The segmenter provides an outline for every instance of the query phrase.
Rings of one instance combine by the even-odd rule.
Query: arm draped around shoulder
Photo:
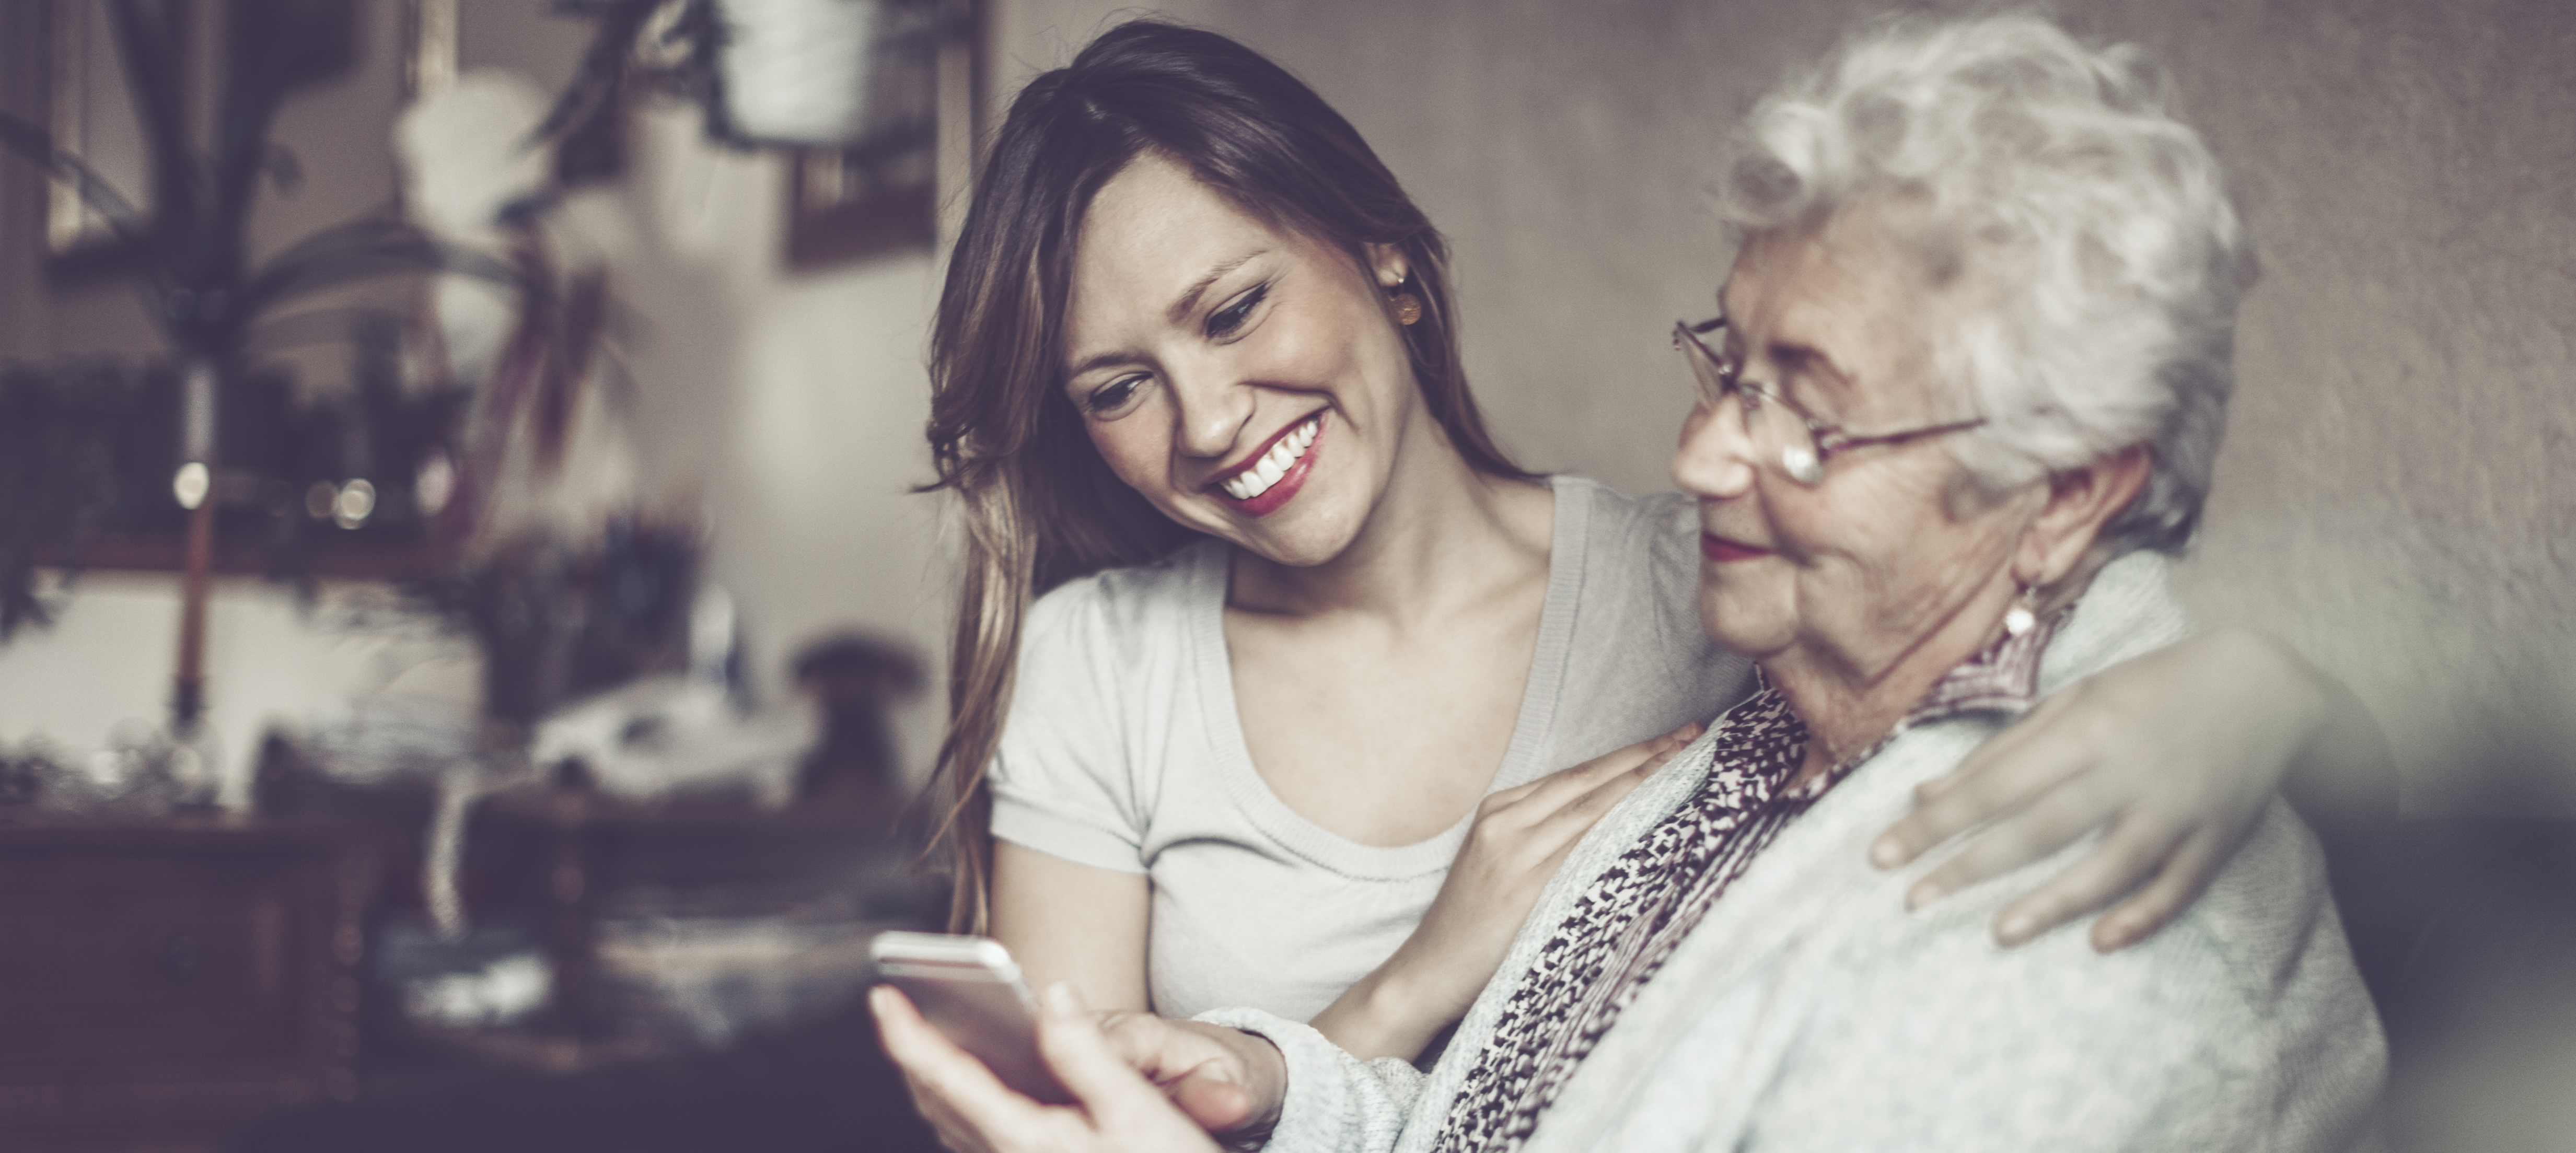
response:
[[[1879,1148],[1931,1151],[2019,1148],[2062,1150],[2323,1150],[2344,1148],[2384,1068],[2382,1041],[2340,939],[2305,830],[2278,804],[2209,900],[2218,904],[2139,947],[2106,956],[2093,953],[2082,934],[2061,928],[2018,950],[1996,947],[1984,926],[2011,889],[2007,882],[1856,936],[1807,976],[1832,991],[1799,998],[1809,1012],[1750,1119],[1748,1147],[1770,1153]]]

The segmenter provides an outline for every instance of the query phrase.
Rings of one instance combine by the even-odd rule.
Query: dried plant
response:
[[[170,5],[113,0],[108,11],[150,173],[149,212],[35,124],[0,112],[0,152],[15,152],[75,188],[112,231],[146,315],[158,326],[172,363],[208,365],[223,388],[241,387],[260,347],[298,342],[293,334],[324,320],[343,331],[383,326],[383,311],[342,307],[296,310],[318,293],[367,280],[458,272],[515,288],[516,271],[505,261],[442,242],[387,208],[319,230],[256,262],[248,250],[248,221],[262,181],[290,187],[301,171],[294,158],[270,141],[270,128],[286,97],[330,72],[343,57],[331,38],[348,34],[348,9],[336,0],[239,0],[225,8],[233,22],[209,145],[201,152],[190,142],[179,63],[185,50]],[[147,370],[118,385],[103,367],[13,368],[1,404],[0,511],[0,637],[47,618],[31,587],[36,556],[49,548],[75,560],[82,531],[132,485],[101,474],[128,444],[118,429],[143,415],[175,421],[176,393],[142,388]],[[178,464],[175,454],[157,465],[165,472]],[[147,401],[167,413],[142,414]]]

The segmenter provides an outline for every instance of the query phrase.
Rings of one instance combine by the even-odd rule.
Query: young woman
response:
[[[1212,33],[1141,21],[1115,28],[1021,92],[993,144],[948,274],[934,337],[932,447],[969,532],[944,753],[958,929],[998,935],[1040,985],[1068,979],[1092,1007],[1187,1015],[1219,1005],[1251,1005],[1315,1025],[1354,1055],[1415,1058],[1481,989],[1554,866],[1600,815],[1748,687],[1748,666],[1708,642],[1693,613],[1699,555],[1692,503],[1520,470],[1488,436],[1461,371],[1444,243],[1354,129],[1309,89],[1261,56]],[[2333,686],[2263,641],[2220,633],[2153,666],[2117,668],[2030,722],[1876,848],[1881,864],[1897,864],[1971,822],[2015,814],[1914,895],[1918,900],[2031,859],[2106,821],[2111,835],[2073,872],[2004,911],[1997,931],[2015,942],[2148,882],[2094,929],[2105,949],[2142,938],[2188,902],[2235,845],[2298,746],[2316,734]]]

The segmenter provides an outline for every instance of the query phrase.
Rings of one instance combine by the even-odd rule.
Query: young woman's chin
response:
[[[1305,568],[1326,564],[1346,551],[1359,534],[1363,514],[1341,508],[1327,493],[1300,493],[1295,501],[1258,520],[1231,518],[1213,533],[1267,560],[1286,567]]]
[[[1309,568],[1325,564],[1345,553],[1365,525],[1370,504],[1339,470],[1318,468],[1288,499],[1256,515],[1247,515],[1239,504],[1220,497],[1199,497],[1200,505],[1185,522],[1285,568]]]

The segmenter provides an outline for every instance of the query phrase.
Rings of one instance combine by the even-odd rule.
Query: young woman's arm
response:
[[[1312,1027],[1362,1061],[1391,1056],[1413,1061],[1437,1034],[1462,1016],[1495,973],[1537,897],[1572,847],[1601,816],[1700,734],[1700,726],[1693,725],[1487,797],[1431,908],[1398,950],[1313,1019]]]
[[[1147,1009],[1147,932],[1150,890],[1147,876],[1082,865],[1003,840],[994,845],[991,920],[992,935],[1007,947],[1033,988],[1045,989],[1059,981],[1071,983],[1088,1005],[1103,1011]]]
[[[2093,926],[2093,942],[2106,952],[2145,940],[2190,906],[2244,841],[2283,780],[2303,813],[2328,833],[2394,811],[2393,773],[2374,721],[2347,688],[2275,641],[2245,629],[2222,629],[2112,668],[2058,695],[1971,756],[1958,771],[1926,785],[1917,812],[1887,832],[1872,855],[1884,867],[1896,867],[1963,831],[1993,823],[1909,895],[1915,906],[2042,858],[2095,829],[2106,830],[2100,845],[2064,872],[2001,911],[1997,938],[2013,945],[2130,894]],[[1311,1023],[1358,1058],[1414,1057],[1482,991],[1557,861],[1616,795],[1583,793],[1587,773],[1615,784],[1634,784],[1679,746],[1668,738],[1627,749],[1510,793],[1495,794],[1423,923],[1394,955]]]
[[[1915,907],[2049,855],[2098,827],[2106,830],[2100,843],[2066,872],[2002,909],[1995,923],[1997,940],[2014,945],[2128,895],[2092,926],[2093,945],[2107,953],[2148,938],[2188,908],[2241,845],[2278,788],[2327,836],[2394,817],[2395,779],[2383,738],[2365,706],[2342,684],[2275,640],[2247,629],[2226,627],[2124,663],[2060,692],[1969,757],[1958,770],[1920,786],[1916,812],[1889,829],[1872,849],[1873,862],[1892,869],[1974,826],[1993,822],[1908,894]]]
[[[1911,895],[1917,905],[2037,860],[2098,827],[2107,833],[2090,855],[1998,915],[1997,937],[2014,944],[2131,894],[2093,926],[2094,943],[2106,951],[2144,940],[2186,909],[2233,853],[2292,767],[2291,791],[2339,797],[2347,811],[2391,807],[2387,758],[2344,755],[2343,749],[2380,749],[2376,728],[2350,691],[2276,642],[2243,629],[2224,629],[2115,667],[2053,698],[1945,777],[1925,785],[1921,808],[1882,837],[1873,858],[1892,868],[1967,830],[1993,822]],[[1488,799],[1437,900],[1404,946],[1315,1018],[1312,1025],[1357,1058],[1414,1057],[1472,1002],[1493,973],[1557,863],[1597,818],[1695,734],[1687,731],[1634,746]],[[1148,887],[1144,876],[1083,866],[1005,842],[995,846],[994,929],[1037,984],[1067,979],[1100,1009],[1144,1009]]]

